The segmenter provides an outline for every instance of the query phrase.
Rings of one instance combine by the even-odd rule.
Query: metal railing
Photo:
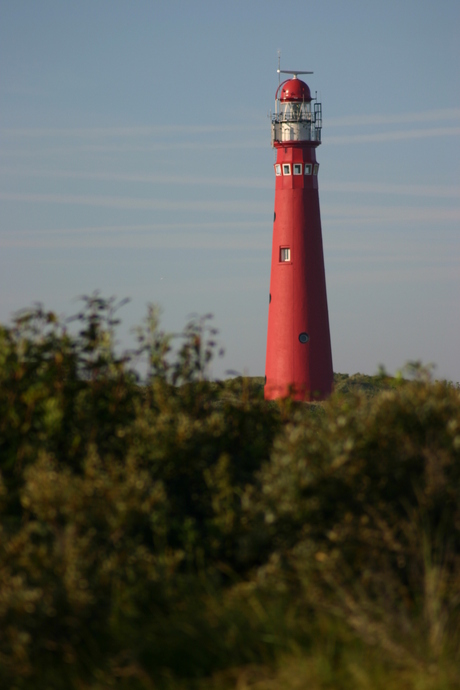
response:
[[[302,125],[302,140],[318,142],[321,143],[322,115],[322,110],[321,103],[315,103],[313,112],[302,107],[296,112],[288,108],[282,112],[277,112],[272,115],[272,127],[273,137],[275,141],[282,141],[283,124],[298,124]]]
[[[311,121],[295,119],[296,120],[272,118],[272,137],[273,141],[288,141],[290,140],[309,141],[321,143],[321,127],[318,127]],[[286,135],[290,129],[289,125],[302,125],[298,128],[293,126],[291,134],[295,136],[286,136]]]

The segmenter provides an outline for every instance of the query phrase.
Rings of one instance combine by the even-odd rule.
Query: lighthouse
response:
[[[297,76],[312,72],[279,71],[292,77],[280,83],[275,96],[275,112],[272,118],[272,145],[276,151],[276,161],[274,165],[275,192],[265,382],[264,395],[269,400],[286,397],[298,400],[322,400],[331,394],[333,383],[332,359],[321,226],[318,186],[319,165],[316,159],[316,150],[321,142],[322,114],[321,103],[312,98],[309,86]]]

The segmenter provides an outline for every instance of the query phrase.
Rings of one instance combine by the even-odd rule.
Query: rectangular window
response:
[[[302,164],[296,163],[293,165],[293,169],[294,175],[301,175],[302,173]]]
[[[312,165],[308,163],[306,163],[305,166],[304,174],[307,175],[311,175],[312,173]]]
[[[283,175],[291,175],[291,168],[290,164],[283,164]]]
[[[280,176],[281,174],[281,166],[280,164],[276,164],[275,167],[275,172],[277,176]]]
[[[319,164],[316,164],[314,165],[313,174],[316,175],[318,174]]]
[[[290,262],[291,258],[290,257],[290,248],[288,247],[284,247],[280,248],[280,262]]]

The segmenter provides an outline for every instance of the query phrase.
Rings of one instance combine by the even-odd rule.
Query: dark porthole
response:
[[[309,336],[306,332],[302,332],[299,336],[299,341],[303,344],[307,343],[309,340]]]
[[[276,212],[274,212],[274,223],[276,220]]]
[[[269,293],[269,305],[271,302],[271,293]]]

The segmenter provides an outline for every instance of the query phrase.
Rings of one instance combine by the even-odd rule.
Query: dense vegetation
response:
[[[336,375],[336,394],[324,404],[265,403],[261,379],[206,380],[207,368],[216,348],[207,318],[190,323],[178,341],[160,331],[156,309],[151,309],[132,352],[119,355],[115,346],[116,302],[93,295],[74,319],[65,321],[39,307],[19,313],[11,325],[0,330],[0,687],[22,690],[80,690],[182,688],[260,690],[392,688],[451,689],[460,687],[460,392],[458,386],[432,380],[425,370],[412,366],[410,379]]]

